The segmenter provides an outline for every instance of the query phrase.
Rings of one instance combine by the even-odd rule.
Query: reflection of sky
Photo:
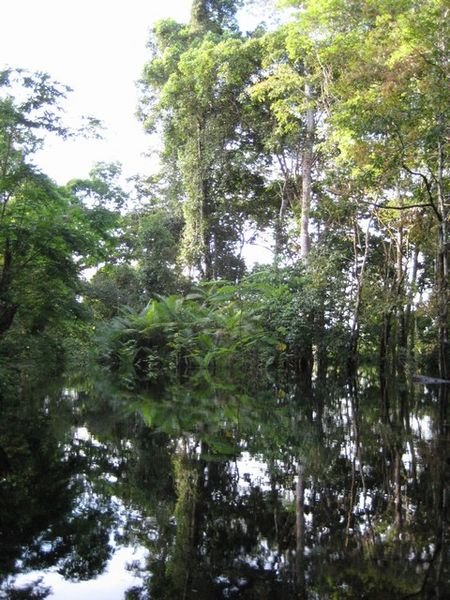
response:
[[[126,569],[127,564],[145,559],[146,551],[142,548],[134,549],[126,547],[116,550],[105,572],[94,580],[78,582],[67,581],[57,573],[36,571],[20,576],[16,580],[16,585],[21,586],[42,577],[44,586],[52,588],[52,594],[48,597],[54,600],[78,600],[82,598],[89,600],[123,600],[125,592],[132,587],[140,584],[140,580],[131,572]]]
[[[271,490],[270,483],[267,471],[267,464],[263,459],[255,456],[251,456],[248,452],[243,452],[239,459],[236,462],[236,466],[239,476],[239,487],[242,492],[248,492],[251,488],[251,486],[258,485],[262,490],[267,491]]]
[[[117,530],[110,535],[109,543],[114,549],[113,555],[107,566],[105,572],[96,578],[88,581],[75,582],[66,580],[55,571],[34,571],[18,576],[15,581],[15,586],[20,587],[42,578],[42,585],[46,588],[50,587],[52,591],[49,597],[53,600],[78,600],[82,598],[89,600],[123,600],[126,591],[132,587],[140,584],[140,579],[131,571],[127,569],[127,565],[141,563],[142,568],[147,552],[145,548],[117,547],[114,541],[114,534]],[[101,447],[102,444],[95,439],[86,427],[73,427],[71,444],[75,445],[79,442],[89,442],[94,446]],[[130,511],[123,504],[119,498],[112,496],[115,512],[121,516],[130,515]],[[85,455],[84,451],[80,451],[80,455]]]

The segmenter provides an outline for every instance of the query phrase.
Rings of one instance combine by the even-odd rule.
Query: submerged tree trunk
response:
[[[305,474],[304,465],[299,460],[297,468],[296,495],[296,500],[295,504],[296,508],[296,586],[298,594],[298,598],[302,599],[306,597],[305,584],[305,567],[304,563],[305,543],[305,509],[304,505],[305,491]]]
[[[184,600],[190,597],[189,589],[192,581],[195,558],[196,514],[199,475],[197,458],[195,452],[190,446],[188,440],[181,439],[177,452],[174,456],[174,472],[177,491],[177,500],[175,509],[176,529],[176,535],[171,557],[167,564],[167,573],[178,598]]]
[[[402,457],[401,455],[402,449],[396,445],[395,449],[394,460],[394,492],[395,514],[395,523],[398,535],[401,531],[403,522],[402,495]]]

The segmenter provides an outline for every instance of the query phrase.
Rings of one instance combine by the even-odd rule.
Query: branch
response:
[[[385,210],[405,210],[413,208],[427,208],[431,207],[435,209],[434,205],[432,203],[412,204],[401,206],[385,206],[374,203],[369,202],[365,202],[371,205],[378,209]]]
[[[428,206],[432,208],[439,222],[441,222],[442,218],[435,204],[431,185],[428,179],[424,174],[420,172],[416,172],[411,169],[402,161],[402,167],[411,175],[420,177],[423,181],[425,185],[430,202]],[[401,131],[397,123],[393,119],[391,122],[395,130],[402,149],[403,155],[406,148]]]
[[[432,192],[431,185],[428,179],[424,174],[420,172],[416,172],[412,170],[404,163],[402,163],[402,167],[411,175],[421,177],[425,185],[430,202],[429,204],[435,213],[440,223],[442,221],[442,217],[439,212],[434,202],[434,198]]]

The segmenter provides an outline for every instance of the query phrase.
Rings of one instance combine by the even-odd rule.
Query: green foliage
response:
[[[177,263],[178,247],[180,240],[183,225],[181,215],[169,210],[156,208],[150,211],[143,211],[130,215],[127,226],[129,223],[128,238],[132,255],[137,262],[137,269],[139,282],[143,295],[140,301],[140,305],[145,301],[156,295],[166,295],[180,291],[183,287],[183,278]]]
[[[183,290],[189,285],[181,273],[177,261],[177,250],[182,228],[182,219],[177,213],[164,208],[153,208],[136,210],[121,216],[115,215],[115,219],[119,226],[113,231],[114,235],[108,244],[109,251],[104,266],[100,267],[85,285],[83,293],[85,304],[96,321],[108,320],[120,313],[122,307],[128,306],[137,310],[155,296],[171,294]],[[114,249],[111,245],[115,241]]]
[[[64,97],[65,88],[54,83],[44,74],[29,75],[19,71],[10,71],[3,72],[1,79],[0,120],[0,335],[8,331],[16,317],[16,333],[34,334],[59,323],[63,329],[62,322],[81,319],[84,314],[77,295],[81,292],[80,278],[81,268],[97,263],[111,222],[100,224],[94,215],[96,209],[83,206],[67,189],[58,187],[34,167],[31,161],[33,153],[41,147],[44,136],[50,132],[63,136],[70,134],[61,124],[59,103]],[[102,176],[108,170],[103,167]]]
[[[114,472],[120,492],[131,504],[140,501],[168,520],[151,559],[159,569],[151,584],[154,597],[186,596],[189,578],[193,589],[235,593],[234,582],[202,582],[195,565],[219,563],[220,577],[241,559],[248,575],[258,543],[267,551],[260,572],[274,557],[279,580],[294,548],[292,486],[299,460],[304,468],[305,519],[306,582],[317,597],[366,598],[412,596],[444,585],[442,504],[445,476],[445,394],[429,403],[440,413],[422,435],[412,428],[410,411],[419,400],[407,398],[407,369],[420,364],[445,376],[448,350],[448,37],[449,10],[444,0],[316,0],[283,2],[298,9],[274,32],[240,35],[235,19],[239,1],[195,0],[188,26],[166,20],[155,25],[150,46],[152,56],[144,71],[142,116],[148,130],[163,134],[162,175],[136,185],[143,207],[126,213],[128,198],[121,185],[120,165],[98,163],[88,177],[59,188],[33,166],[31,158],[47,134],[72,135],[60,121],[60,106],[66,90],[42,74],[5,71],[0,74],[0,380],[2,417],[0,431],[1,485],[6,493],[0,516],[9,537],[4,559],[13,571],[29,536],[49,535],[60,572],[69,579],[80,580],[101,573],[109,556],[110,504],[83,505],[68,524],[63,519],[84,479],[72,477],[73,464],[89,455],[100,472],[96,489],[104,491],[111,483],[103,477],[107,445],[116,437],[136,462],[127,480],[121,465]],[[66,441],[52,438],[45,411],[36,411],[24,400],[22,391],[62,370],[68,354],[72,365],[90,368],[91,346],[96,349],[96,382],[83,382],[85,394],[95,391],[88,419],[106,446],[91,444],[71,462],[61,457]],[[271,493],[257,487],[239,499],[239,474],[226,473],[225,458],[236,459],[243,449],[265,457],[271,479]],[[258,268],[248,276],[241,252],[247,238],[266,228],[274,235],[277,256],[275,268]],[[332,388],[330,372],[347,375],[356,350],[365,370],[364,393]],[[308,210],[313,248],[300,263],[297,219],[306,213],[301,194],[313,174]],[[58,525],[50,531],[37,503],[48,500],[50,491],[58,501]],[[402,375],[401,397],[392,398],[386,382],[389,371]],[[249,527],[237,508],[250,512],[256,507],[263,514],[262,525]],[[381,366],[383,389],[374,394],[370,387],[375,365]],[[52,369],[30,374],[27,365],[43,358],[51,362]],[[220,477],[227,482],[229,509],[220,506]],[[77,419],[86,415],[86,396],[79,396]],[[90,282],[81,280],[87,266],[97,268]],[[35,490],[30,519],[23,507]],[[53,478],[49,488],[44,481],[43,464]],[[237,590],[259,596],[262,578],[251,591]],[[233,551],[222,552],[222,540],[229,541]],[[23,592],[46,594],[38,585]],[[64,495],[57,492],[61,481],[68,483]],[[432,490],[421,498],[421,483]],[[192,279],[210,280],[193,287]],[[138,440],[127,433],[139,430]]]
[[[226,372],[234,371],[236,379],[241,376],[240,371],[245,364],[254,360],[255,376],[260,367],[263,345],[272,343],[263,330],[257,308],[244,304],[239,289],[232,285],[219,283],[202,287],[186,297],[174,296],[152,300],[141,313],[130,312],[113,320],[105,332],[106,338],[103,359],[118,374],[119,380],[134,389],[148,388],[156,390],[161,384],[165,387],[184,381],[189,381],[193,388],[213,391],[220,390],[220,382]],[[235,360],[239,356],[239,365]]]
[[[191,30],[193,34],[203,33],[210,31],[221,33],[225,30],[229,30],[233,31],[237,30],[237,22],[235,17],[238,7],[242,4],[242,0],[193,0],[191,12]]]
[[[249,84],[257,61],[257,45],[247,42],[240,36],[206,30],[191,39],[188,29],[176,28],[174,24],[165,22],[155,28],[153,57],[144,70],[144,91],[148,93],[143,107],[149,115],[146,123],[152,128],[158,125],[163,136],[164,145],[162,154],[166,169],[171,175],[170,185],[175,184],[183,199],[184,228],[179,260],[204,279],[224,278],[235,281],[242,277],[245,268],[239,253],[245,230],[257,209],[263,180],[260,174],[260,151],[257,140],[248,129],[246,110],[246,88]],[[215,7],[199,2],[199,9],[215,12]],[[229,10],[220,2],[221,9]]]

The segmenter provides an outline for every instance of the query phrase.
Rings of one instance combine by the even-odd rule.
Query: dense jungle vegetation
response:
[[[199,482],[205,475],[196,457],[196,439],[204,451],[202,460],[234,455],[244,430],[247,447],[264,454],[271,465],[272,482],[282,479],[280,460],[295,483],[291,513],[272,501],[296,535],[276,541],[295,555],[294,597],[273,591],[271,598],[307,597],[310,583],[319,571],[321,584],[311,598],[444,598],[448,588],[445,482],[449,462],[437,463],[423,476],[433,488],[431,514],[405,533],[421,500],[417,464],[410,466],[411,496],[403,500],[402,444],[392,441],[400,429],[413,455],[412,430],[402,428],[410,408],[406,398],[417,376],[449,381],[448,241],[450,180],[450,6],[446,0],[283,0],[273,12],[273,23],[244,31],[245,11],[265,2],[238,0],[193,0],[189,24],[166,19],[153,27],[140,83],[138,117],[159,150],[159,173],[123,181],[120,164],[95,164],[88,178],[57,185],[33,164],[34,155],[50,135],[69,137],[95,134],[95,121],[76,131],[65,126],[62,108],[69,90],[46,74],[10,69],[0,72],[0,393],[6,398],[12,389],[26,390],[34,385],[26,375],[30,363],[47,363],[37,382],[66,371],[72,384],[103,398],[114,390],[114,411],[125,408],[140,414],[138,463],[151,453],[160,454],[172,478],[153,493],[170,495],[179,530],[169,560],[161,546],[156,560],[166,564],[165,575],[153,580],[155,598],[223,597],[188,595],[185,586],[194,569],[192,509],[200,499]],[[359,556],[377,557],[376,567],[342,572],[305,551],[312,538],[308,510],[324,525],[332,502],[339,506],[340,544]],[[401,551],[377,555],[375,538],[384,526],[375,519],[381,503],[389,512]],[[377,481],[361,469],[360,435],[371,439],[368,455],[389,454],[389,469]],[[372,484],[388,491],[359,513],[365,538],[352,546],[352,511]],[[448,452],[447,395],[443,387],[433,410],[440,435],[434,450],[443,458]],[[346,468],[323,437],[332,430],[336,439],[354,440],[356,451]],[[368,398],[366,417],[359,419],[358,376],[367,388],[377,384],[383,401]],[[215,478],[233,478],[213,461],[203,493]],[[316,544],[328,544],[329,556],[339,553],[323,525]],[[347,387],[346,415],[329,382]],[[258,263],[258,245],[271,245],[272,262]],[[415,555],[394,584],[395,563]],[[167,457],[168,435],[177,435],[173,461]],[[318,464],[331,470],[326,484],[315,471]],[[426,544],[429,529],[437,534],[433,552]],[[80,383],[87,372],[94,373],[97,385]],[[419,571],[426,545],[429,570]],[[296,427],[307,433],[301,444],[295,437]],[[209,550],[216,556],[220,542],[216,538]],[[413,552],[404,540],[419,539]],[[160,438],[144,438],[155,427]],[[401,390],[399,398],[392,392],[394,380]],[[213,513],[212,495],[203,501]],[[263,511],[255,491],[255,510]],[[162,542],[170,530],[161,526]],[[385,564],[388,583],[381,585]],[[3,410],[14,411],[6,400]]]
[[[203,291],[190,301],[191,318],[201,331],[205,310],[210,311],[218,331],[236,326],[225,318],[237,301],[244,318],[258,314],[270,337],[278,339],[282,361],[297,369],[352,369],[358,364],[371,364],[397,373],[421,371],[446,379],[448,375],[448,76],[448,5],[435,1],[338,1],[284,2],[292,7],[276,28],[241,32],[237,20],[238,1],[193,2],[191,23],[182,24],[169,19],[155,25],[149,44],[150,59],[142,72],[140,114],[144,127],[161,138],[160,174],[135,181],[131,192],[120,189],[120,165],[97,164],[88,179],[58,187],[33,165],[33,156],[49,132],[63,137],[80,134],[64,127],[61,111],[66,90],[47,75],[8,70],[1,76],[1,226],[0,331],[4,343],[26,348],[25,337],[58,347],[61,360],[81,338],[88,342],[93,324],[107,323],[114,340],[129,322],[136,328],[135,344],[143,351],[149,327],[144,320],[164,308],[165,297],[178,296],[175,311],[184,304],[182,298],[199,286]],[[244,260],[249,242],[262,237],[273,241],[273,264],[253,267]],[[226,300],[214,304],[205,300],[208,289],[219,290],[223,281]],[[95,267],[95,274],[88,282],[83,276],[88,267]]]

